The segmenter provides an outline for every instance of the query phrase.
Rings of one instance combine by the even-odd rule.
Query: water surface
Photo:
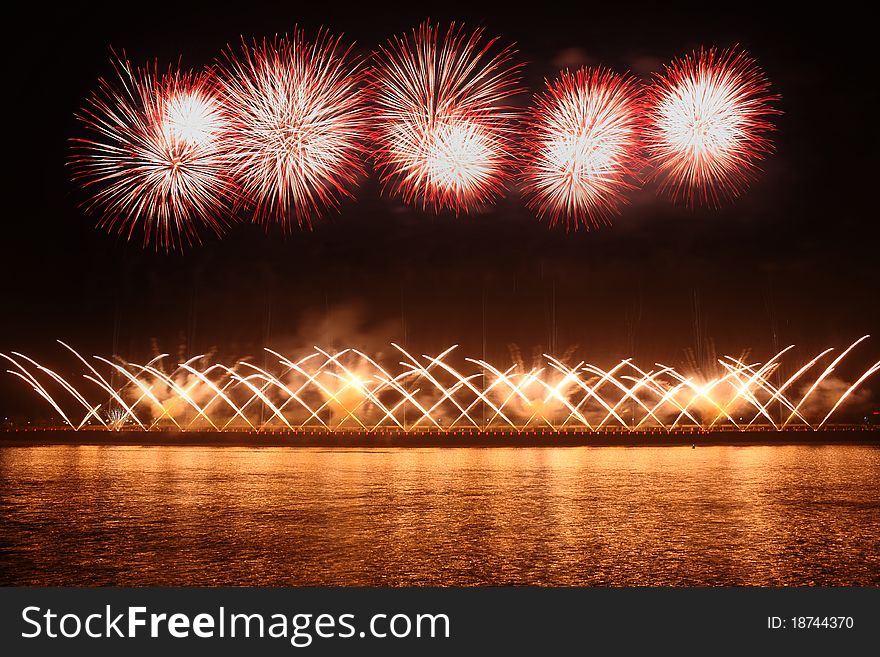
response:
[[[0,448],[0,584],[28,585],[880,585],[880,448],[868,446],[803,446],[583,448],[410,448],[376,449],[52,446]]]

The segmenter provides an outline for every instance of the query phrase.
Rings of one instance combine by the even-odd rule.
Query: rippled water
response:
[[[155,448],[57,446],[34,448],[0,447],[0,583],[52,585],[495,585],[880,585],[880,448],[847,446],[440,449]]]

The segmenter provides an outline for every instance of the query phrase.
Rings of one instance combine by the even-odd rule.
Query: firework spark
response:
[[[563,221],[569,229],[605,223],[626,201],[625,193],[634,187],[635,173],[640,166],[639,145],[641,110],[637,95],[638,87],[634,79],[602,68],[582,68],[572,73],[565,71],[539,96],[529,119],[529,132],[526,144],[525,192],[530,206],[542,216],[549,216],[551,225]]]
[[[244,43],[239,53],[228,50],[218,72],[223,101],[236,118],[225,135],[234,161],[233,172],[245,204],[253,210],[255,219],[260,222],[279,221],[286,229],[294,218],[301,227],[328,209],[337,208],[343,198],[352,197],[351,190],[364,173],[362,155],[366,126],[364,97],[359,66],[339,39],[322,30],[313,43],[306,42],[302,30],[295,30],[292,37],[282,37],[249,46]]]
[[[123,59],[115,63],[118,81],[113,83],[103,79],[78,117],[91,134],[88,138],[74,138],[73,176],[92,194],[85,208],[100,215],[99,225],[131,238],[136,232],[142,232],[145,245],[152,241],[168,250],[198,241],[199,226],[205,226],[219,235],[231,216],[227,208],[233,196],[233,188],[227,175],[228,163],[221,133],[229,121],[206,76],[172,70],[160,75],[156,65],[137,70]]]
[[[869,377],[880,371],[880,361],[873,364],[850,385],[828,379],[843,359],[868,337],[864,336],[841,351],[829,364],[834,348],[817,354],[784,380],[780,377],[782,358],[794,348],[787,347],[761,364],[727,356],[719,360],[713,374],[682,373],[659,363],[643,370],[628,358],[607,369],[584,361],[571,365],[549,355],[530,368],[521,362],[502,368],[480,359],[463,359],[469,371],[462,371],[451,364],[453,346],[438,355],[418,357],[395,345],[400,361],[390,369],[353,347],[333,353],[317,348],[297,360],[266,349],[275,366],[260,367],[246,359],[228,366],[199,355],[166,370],[164,353],[141,365],[98,357],[92,362],[65,345],[85,370],[81,376],[90,383],[80,389],[59,374],[20,353],[0,354],[10,365],[8,370],[47,402],[67,426],[80,429],[90,425],[109,430],[315,430],[394,431],[523,430],[580,431],[678,429],[821,428]]]
[[[468,35],[453,24],[442,38],[439,27],[426,22],[410,35],[394,38],[375,54],[376,66],[371,76],[373,97],[378,109],[373,136],[378,149],[375,158],[384,183],[407,202],[457,213],[467,212],[494,200],[502,191],[510,173],[514,113],[505,103],[518,91],[518,66],[512,63],[513,52],[509,47],[491,55],[496,39],[485,40],[481,29]]]
[[[769,118],[777,112],[770,105],[777,98],[769,93],[769,83],[750,56],[734,49],[721,51],[701,49],[693,54],[671,62],[648,90],[649,106],[646,123],[646,146],[660,186],[676,200],[682,199],[689,205],[700,203],[716,206],[725,199],[737,196],[754,176],[758,163],[773,147],[766,134],[774,128]]]

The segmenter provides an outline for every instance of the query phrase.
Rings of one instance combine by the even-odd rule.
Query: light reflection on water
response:
[[[865,446],[514,448],[357,449],[56,446],[0,449],[0,584],[58,585],[880,585],[880,448]]]

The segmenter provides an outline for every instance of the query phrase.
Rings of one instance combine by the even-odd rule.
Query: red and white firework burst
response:
[[[461,213],[474,209],[495,199],[503,190],[510,173],[515,113],[506,103],[518,92],[518,66],[512,62],[513,50],[506,47],[492,55],[497,39],[484,39],[482,29],[469,34],[452,24],[442,38],[439,27],[426,22],[410,34],[394,38],[376,53],[371,88],[377,111],[373,133],[376,149],[375,158],[383,183],[408,203]]]
[[[691,55],[675,60],[657,77],[648,91],[648,108],[645,133],[647,150],[653,167],[653,175],[674,200],[683,199],[688,205],[703,204],[717,206],[723,200],[737,196],[754,176],[760,162],[773,148],[767,134],[774,129],[769,117],[779,112],[770,105],[777,97],[769,93],[769,83],[752,58],[742,51],[732,49],[720,51],[701,49]]]
[[[548,216],[551,225],[564,221],[567,228],[590,227],[606,222],[627,201],[626,193],[635,186],[635,175],[642,163],[639,144],[641,113],[637,83],[631,76],[617,74],[604,68],[581,68],[574,72],[563,71],[537,99],[528,121],[529,127],[526,143],[524,192],[530,206],[542,216]]]
[[[344,197],[352,197],[351,190],[365,172],[362,160],[366,134],[366,111],[359,67],[339,39],[322,30],[313,43],[306,42],[302,30],[295,30],[292,37],[279,37],[249,46],[243,42],[240,54],[228,51],[218,71],[219,86],[225,104],[235,119],[226,134],[234,164],[232,170],[244,203],[253,210],[255,220],[264,223],[277,220],[286,229],[294,218],[303,227],[328,209],[336,208]]]
[[[206,226],[219,234],[230,218],[228,207],[233,194],[228,175],[228,163],[221,135],[228,120],[207,76],[172,70],[159,74],[156,65],[136,70],[124,58],[114,64],[119,80],[111,83],[103,78],[78,117],[91,133],[90,137],[73,139],[74,154],[72,161],[74,177],[92,195],[86,205],[87,210],[100,214],[99,225],[131,238],[136,232],[142,232],[145,245],[151,242],[166,249],[173,249],[199,240],[199,227]]]

